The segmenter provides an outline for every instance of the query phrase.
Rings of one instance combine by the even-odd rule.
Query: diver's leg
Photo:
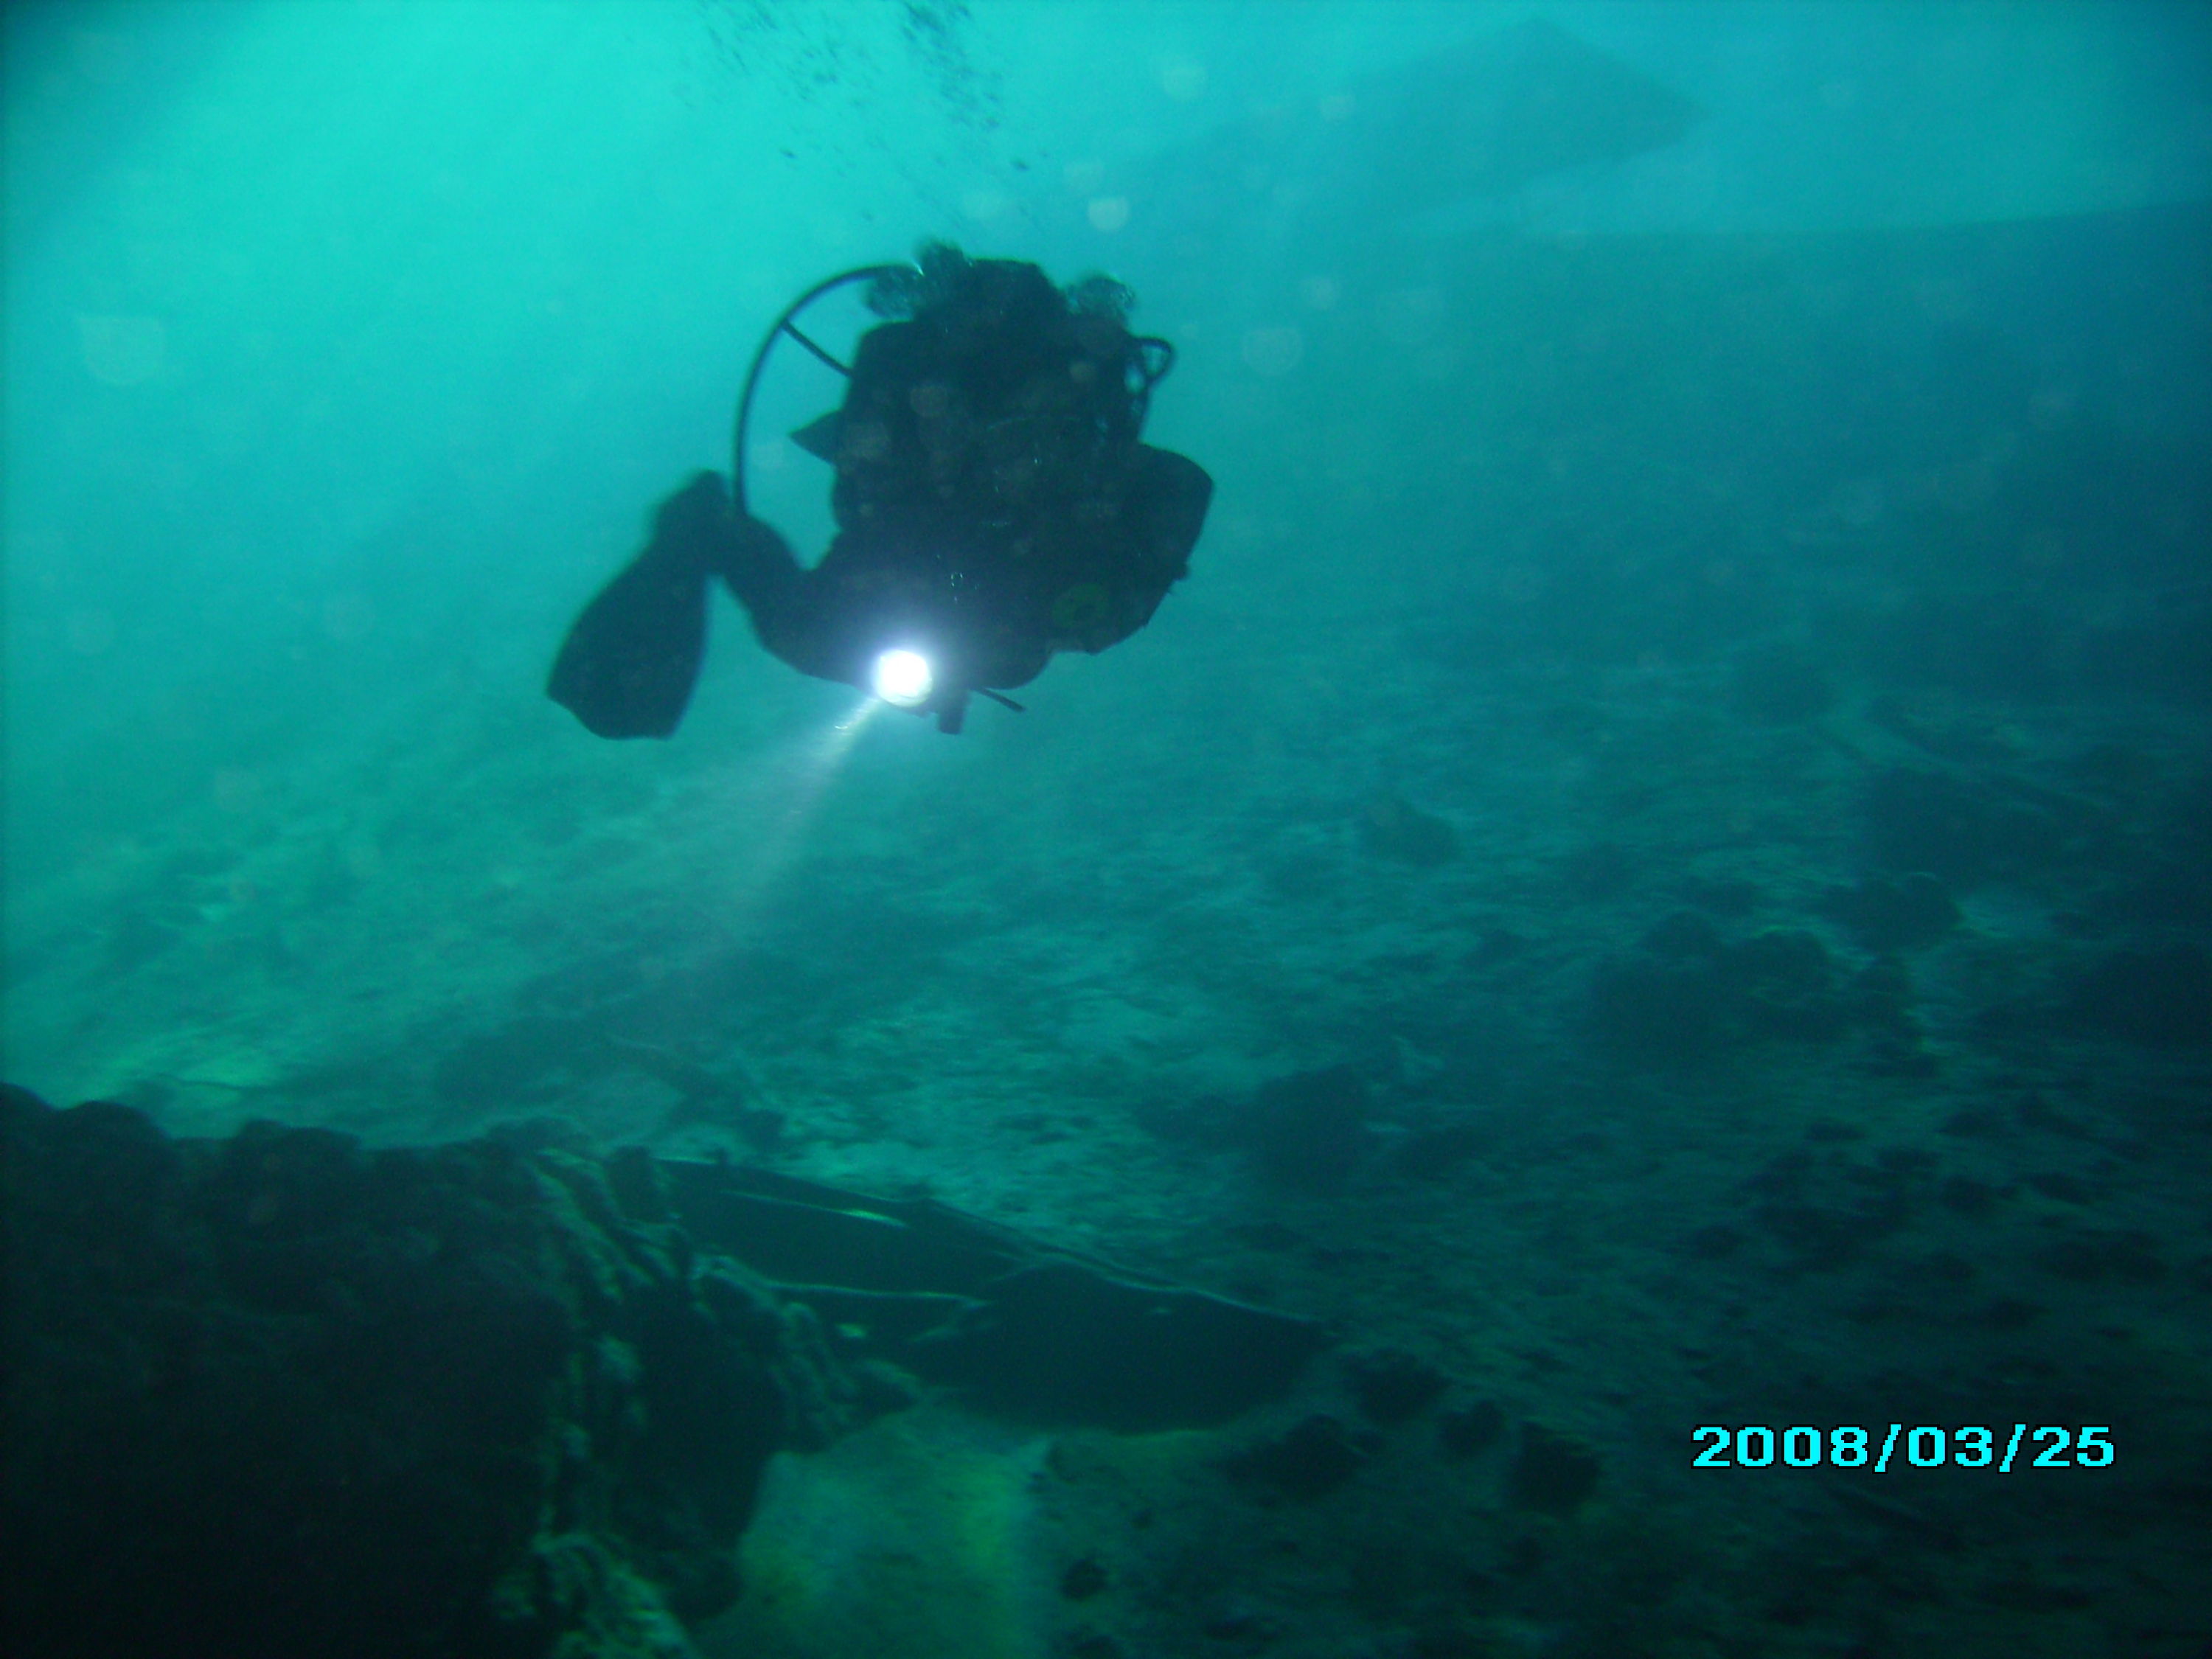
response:
[[[720,474],[703,469],[655,508],[653,536],[647,554],[670,567],[684,567],[704,576],[720,568],[725,544],[730,538],[733,517],[727,485]]]
[[[726,508],[716,569],[739,603],[751,614],[757,626],[768,626],[769,619],[787,614],[796,604],[805,574],[787,544],[773,527],[757,519],[731,515]]]
[[[702,472],[659,506],[648,545],[593,599],[572,627],[550,674],[547,694],[574,713],[595,734],[611,738],[668,737],[679,723],[703,657],[707,630],[707,590],[709,575],[720,567],[731,520],[726,487],[716,475]]]
[[[768,651],[799,672],[820,678],[846,679],[827,633],[836,606],[823,602],[836,586],[833,575],[801,568],[787,544],[772,526],[749,516],[732,520],[717,568],[732,594],[749,613],[757,636]]]

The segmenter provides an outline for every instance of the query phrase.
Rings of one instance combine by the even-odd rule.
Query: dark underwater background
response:
[[[1074,4],[1030,0],[155,3],[10,6],[6,38],[6,1076],[10,1084],[12,1585],[27,1652],[261,1651],[1293,1659],[2203,1658],[2212,1628],[2212,10],[2195,3]],[[1125,645],[1054,666],[956,738],[769,659],[725,599],[690,714],[669,743],[602,743],[541,695],[568,618],[639,545],[653,502],[727,451],[743,370],[776,311],[815,280],[933,240],[1125,281],[1179,357],[1146,428],[1217,482],[1190,576]],[[725,1464],[636,1427],[686,1419],[649,1386],[675,1343],[601,1334],[580,1291],[518,1398],[597,1353],[576,1400],[651,1396],[581,1462],[649,1454],[659,1473],[551,1523],[506,1462],[406,1449],[433,1408],[347,1407],[383,1426],[320,1497],[321,1407],[265,1407],[365,1299],[416,1359],[416,1307],[444,1309],[440,1364],[515,1364],[517,1326],[454,1316],[423,1182],[556,1237],[591,1237],[717,1330],[781,1318],[842,1405]],[[700,1290],[677,1172],[709,1165],[959,1211],[1041,1251],[1310,1330],[1326,1350],[1249,1410],[1101,1403],[1080,1378],[1145,1338],[1067,1291],[967,1372],[884,1339],[856,1291]],[[771,364],[747,465],[757,506],[811,557],[828,535],[827,471],[781,436],[835,404],[836,378],[787,345]],[[479,1584],[428,1542],[374,1582],[435,1606],[366,1633],[343,1563],[412,1534],[427,1469],[459,1557],[535,1550],[534,1612],[477,1625]],[[287,1503],[334,1521],[309,1573],[264,1515]],[[540,1447],[564,1429],[483,1407],[453,1434]],[[1034,1340],[1073,1355],[1009,1410],[990,1405]],[[868,319],[848,301],[811,321],[842,352]],[[698,1445],[732,1419],[696,1385]],[[182,1250],[141,1272],[136,1226]]]

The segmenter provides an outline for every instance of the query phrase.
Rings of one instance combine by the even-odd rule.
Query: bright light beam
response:
[[[757,757],[738,765],[744,781],[714,790],[715,814],[723,823],[722,834],[746,823],[758,828],[749,846],[732,849],[729,882],[718,905],[724,927],[733,931],[759,905],[766,894],[794,861],[808,829],[865,729],[887,704],[872,696],[863,700],[813,738],[797,744],[764,767]]]
[[[905,708],[918,708],[928,699],[933,686],[933,673],[927,658],[910,649],[899,648],[884,651],[876,659],[870,679],[876,696],[887,704]]]

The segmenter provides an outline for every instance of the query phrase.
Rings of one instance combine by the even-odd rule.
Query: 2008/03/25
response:
[[[1826,1431],[1801,1425],[1778,1431],[1766,1426],[1749,1425],[1732,1431],[1715,1425],[1692,1430],[1693,1441],[1711,1440],[1693,1461],[1693,1467],[1769,1467],[1778,1460],[1789,1468],[1815,1467],[1825,1462],[1835,1468],[1858,1468],[1872,1463],[1877,1472],[1887,1471],[1901,1436],[1908,1464],[1917,1468],[1936,1468],[1948,1461],[1965,1468],[1984,1468],[1996,1460],[2000,1472],[2010,1472],[2024,1438],[2051,1442],[2033,1455],[2032,1468],[2103,1467],[2114,1461],[2109,1425],[2085,1425],[2075,1434],[2061,1426],[2038,1427],[2030,1437],[2026,1424],[2015,1424],[1999,1462],[1995,1431],[1986,1427],[1964,1427],[1950,1432],[1960,1444],[1954,1450],[1943,1428],[1917,1426],[1905,1435],[1900,1424],[1891,1424],[1877,1455],[1869,1453],[1872,1437],[1865,1428],[1845,1425]]]

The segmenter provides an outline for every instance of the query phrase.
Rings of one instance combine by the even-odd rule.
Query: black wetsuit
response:
[[[1101,651],[1141,628],[1187,567],[1211,497],[1211,479],[1191,460],[1139,441],[1150,391],[1173,356],[1164,342],[1133,337],[1121,319],[1127,291],[1095,283],[1065,295],[1035,264],[966,258],[948,248],[927,256],[908,315],[870,330],[860,343],[842,408],[799,436],[836,469],[832,505],[839,531],[818,565],[803,568],[772,526],[733,512],[728,483],[703,471],[659,506],[649,544],[578,616],[552,667],[548,693],[602,737],[667,737],[679,723],[704,653],[708,579],[718,574],[747,610],[766,648],[806,674],[867,687],[881,653],[903,647],[928,661],[933,684],[920,707],[957,731],[969,693],[1023,685],[1060,650]]]
[[[817,566],[803,570],[775,531],[754,520],[737,526],[721,570],[768,649],[805,673],[864,686],[878,654],[901,645],[921,651],[947,690],[1018,687],[1036,676],[1056,650],[1101,651],[1140,629],[1187,566],[1211,496],[1209,477],[1187,458],[1139,442],[1140,347],[1115,318],[1079,314],[1035,265],[977,261],[957,298],[870,331],[862,341],[834,434],[836,538]]]

